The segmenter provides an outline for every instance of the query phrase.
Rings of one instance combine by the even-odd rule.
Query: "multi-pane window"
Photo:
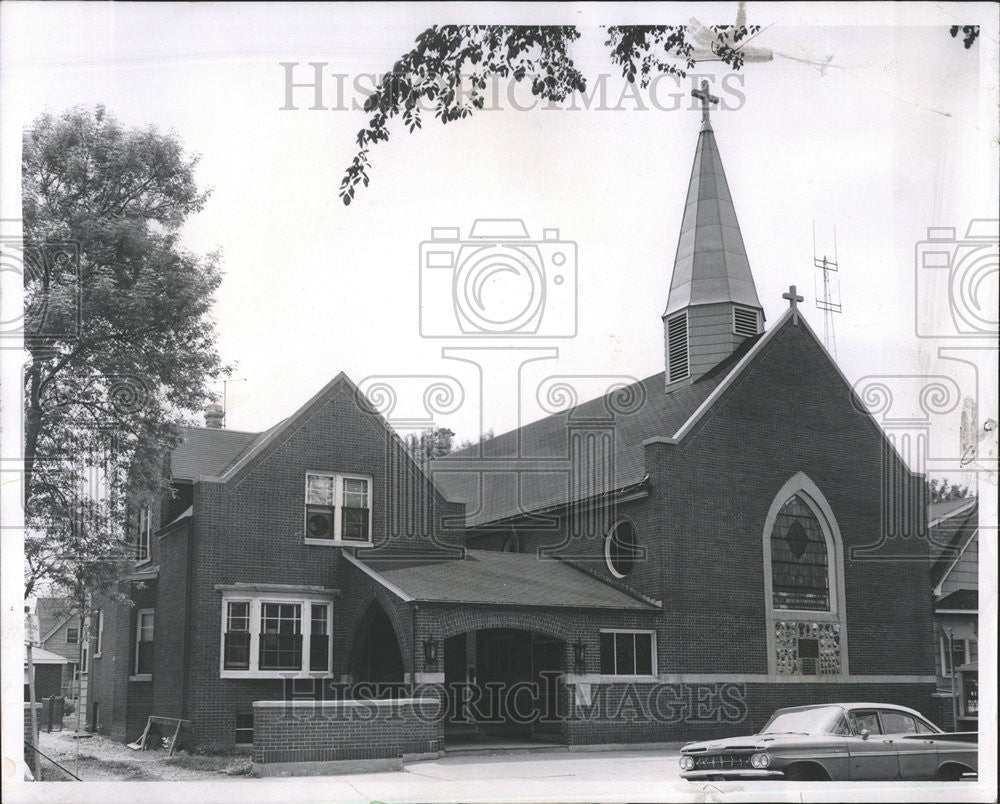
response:
[[[829,569],[827,547],[821,524],[811,509],[799,496],[794,495],[784,504],[777,516],[771,536],[771,549],[773,608],[780,609],[822,611],[830,611]]]
[[[224,637],[224,656],[223,663],[224,669],[235,670],[248,670],[250,665],[250,601],[229,601],[226,607],[226,629]]]
[[[367,477],[337,474],[309,473],[306,478],[305,539],[334,542],[371,543],[371,480]]]
[[[140,507],[136,526],[137,528],[135,537],[136,553],[135,559],[139,564],[150,559],[151,529],[151,508],[147,505]]]
[[[150,675],[153,671],[154,621],[154,611],[150,609],[140,609],[137,613],[135,668],[135,675]]]
[[[244,713],[236,713],[235,720],[235,726],[234,741],[237,745],[253,743],[253,712],[246,712]]]
[[[365,542],[369,541],[368,523],[369,519],[369,510],[368,498],[369,494],[368,483],[367,479],[349,478],[343,478],[343,487],[342,531],[341,538],[346,541],[354,541]]]
[[[656,646],[655,633],[647,631],[626,631],[601,631],[600,636],[600,671],[602,675],[635,676],[649,676],[657,674],[655,658]]]
[[[329,610],[326,604],[311,604],[310,650],[310,656],[309,667],[310,671],[326,671],[329,666],[329,627],[328,618]]]
[[[70,626],[66,630],[65,640],[67,644],[77,644],[79,641],[79,628]]]
[[[328,672],[330,667],[331,604],[327,601],[311,600],[270,600],[265,598],[247,599],[226,598],[223,602],[223,636],[221,669],[223,677],[236,678],[243,676],[272,677],[267,674]]]
[[[301,670],[302,664],[301,605],[289,603],[261,603],[261,628],[260,632],[258,666],[262,670]]]

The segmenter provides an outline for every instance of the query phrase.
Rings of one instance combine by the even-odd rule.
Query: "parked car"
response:
[[[977,732],[945,733],[914,710],[901,706],[873,703],[838,703],[778,709],[758,734],[689,744],[681,749],[681,777],[691,781],[736,779],[841,780],[960,780],[964,775],[977,773]]]

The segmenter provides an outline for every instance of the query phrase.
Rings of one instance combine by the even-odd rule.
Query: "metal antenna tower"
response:
[[[228,383],[244,382],[248,380],[245,378],[232,379],[228,378],[221,381],[223,385],[223,411],[222,428],[224,429],[226,425],[226,416],[228,412],[228,407],[227,403],[228,399]]]
[[[815,277],[816,291],[815,295],[817,308],[824,310],[824,343],[827,349],[837,358],[837,349],[833,314],[842,312],[839,283],[839,269],[837,259],[836,229],[833,230],[833,260],[829,260],[825,254],[821,258],[817,256],[815,222],[813,220],[813,233],[814,267],[819,270]]]

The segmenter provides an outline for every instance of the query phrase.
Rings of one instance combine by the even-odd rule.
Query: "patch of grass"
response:
[[[240,776],[249,775],[253,766],[248,758],[243,757],[235,758],[231,755],[176,755],[166,760],[167,764],[190,770],[210,772],[214,771],[232,776]]]

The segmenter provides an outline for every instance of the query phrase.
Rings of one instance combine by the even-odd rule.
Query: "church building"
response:
[[[785,313],[767,327],[702,90],[703,112],[664,315],[664,371],[424,466],[415,462],[391,428],[347,377],[341,374],[289,418],[260,434],[221,429],[216,411],[205,428],[190,428],[169,462],[174,496],[136,508],[136,570],[122,583],[134,606],[103,601],[94,633],[88,722],[120,740],[134,740],[150,715],[190,719],[198,742],[253,743],[255,702],[353,695],[412,695],[438,691],[443,745],[500,739],[577,745],[663,742],[749,733],[779,706],[857,700],[904,704],[929,714],[937,676],[926,540],[912,537],[893,547],[915,560],[881,563],[871,549],[885,538],[886,472],[906,487],[920,487],[803,316],[794,286]]]

